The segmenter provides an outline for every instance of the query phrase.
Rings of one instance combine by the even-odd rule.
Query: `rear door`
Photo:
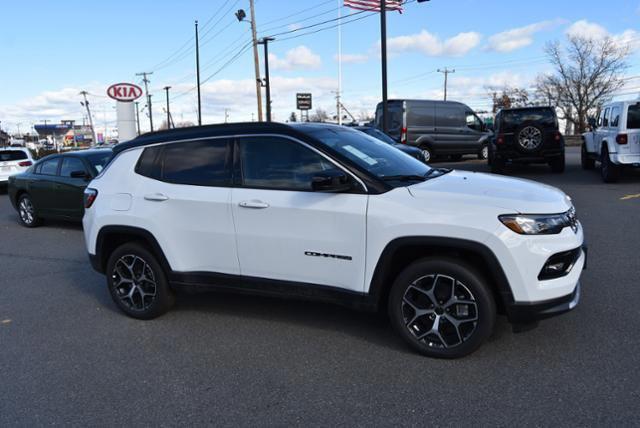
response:
[[[170,143],[145,149],[136,167],[136,173],[142,176],[138,190],[133,196],[133,203],[140,215],[148,221],[150,231],[157,239],[174,271],[183,272],[203,272],[239,275],[239,267],[236,249],[235,232],[230,208],[231,184],[231,144],[228,138],[212,138],[197,141]]]
[[[403,101],[395,100],[388,102],[387,107],[389,116],[387,120],[388,129],[387,134],[397,142],[400,142],[402,134],[402,129],[404,125],[403,116]],[[382,112],[383,108],[382,103],[378,103],[376,110],[375,125],[380,131],[384,130],[382,119]]]
[[[57,215],[77,219],[81,219],[84,212],[83,199],[83,194],[88,182],[89,173],[85,164],[80,158],[73,156],[64,156],[61,161],[60,172],[55,181],[54,189],[57,195],[55,208],[53,208]],[[87,178],[77,177],[72,177],[72,173],[78,173],[84,172]]]
[[[239,166],[241,177],[240,187],[235,187],[232,192],[232,204],[237,234],[238,253],[242,275],[301,283],[332,286],[362,292],[364,284],[364,255],[365,245],[367,194],[312,192],[311,184],[314,174],[340,168],[315,150],[301,142],[284,137],[268,136],[239,138]]]
[[[422,140],[424,136],[428,140],[432,139],[436,131],[435,112],[435,103],[427,101],[406,101],[406,113],[405,111],[407,134],[407,143],[414,145],[419,145],[418,141]]]

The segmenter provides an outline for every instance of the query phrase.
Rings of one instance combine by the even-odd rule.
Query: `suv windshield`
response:
[[[391,146],[362,132],[347,128],[336,127],[319,128],[304,130],[310,135],[329,147],[346,157],[362,168],[381,179],[387,180],[408,181],[413,180],[422,182],[426,176],[435,177],[430,171],[436,171],[427,165]]]
[[[628,106],[627,119],[627,129],[640,129],[640,103]]]
[[[532,108],[530,109],[523,109],[505,110],[501,111],[501,127],[504,128],[516,127],[521,125],[525,122],[535,122],[547,127],[557,127],[556,115],[552,109],[548,108]]]

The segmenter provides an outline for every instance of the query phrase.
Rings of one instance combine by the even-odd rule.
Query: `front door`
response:
[[[241,181],[232,191],[232,207],[235,225],[241,273],[245,276],[331,286],[362,292],[364,288],[366,212],[368,196],[364,194],[342,193],[324,193],[312,191],[311,184],[314,174],[340,168],[306,144],[283,137],[247,137],[238,140],[239,170]]]

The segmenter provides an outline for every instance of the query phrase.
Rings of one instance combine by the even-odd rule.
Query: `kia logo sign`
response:
[[[135,100],[139,98],[142,94],[142,89],[138,86],[134,84],[126,83],[119,83],[110,86],[107,90],[107,95],[111,98],[118,101],[125,102],[130,102]]]

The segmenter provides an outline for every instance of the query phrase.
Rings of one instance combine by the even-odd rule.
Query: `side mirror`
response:
[[[311,186],[312,184],[312,190],[318,192],[345,192],[350,190],[354,187],[348,176],[344,172],[337,170],[333,170],[331,171],[323,171],[313,176]]]
[[[71,171],[70,176],[72,178],[81,178],[87,180],[91,178],[89,174],[86,171],[82,170]]]
[[[597,127],[596,124],[596,119],[593,117],[589,117],[588,120],[588,125],[593,129],[595,129]]]

